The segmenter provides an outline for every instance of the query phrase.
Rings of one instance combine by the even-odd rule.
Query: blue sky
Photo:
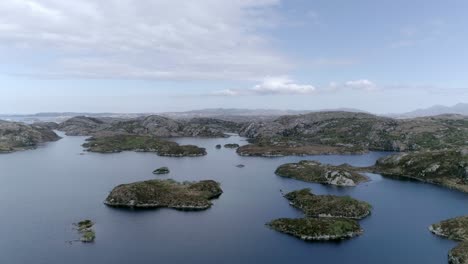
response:
[[[134,0],[112,1],[85,0],[77,2],[54,0],[4,0],[0,4],[0,113],[24,113],[54,111],[124,112],[158,112],[220,107],[304,109],[357,108],[378,113],[402,112],[438,104],[450,105],[468,101],[468,18],[465,13],[468,8],[467,1],[379,1],[363,0],[345,1],[259,0],[141,1]]]

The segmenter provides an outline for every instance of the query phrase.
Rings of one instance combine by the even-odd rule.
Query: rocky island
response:
[[[333,219],[311,218],[299,218],[295,219],[287,218],[280,218],[267,223],[267,226],[275,230],[286,234],[291,235],[306,241],[317,241],[321,240],[325,241],[330,240],[337,240],[348,239],[360,235],[363,231],[360,226],[356,221],[347,219]]]
[[[337,166],[322,164],[320,162],[304,160],[297,163],[292,163],[284,164],[278,167],[275,172],[279,176],[308,182],[326,184],[340,186],[355,186],[360,183],[368,181],[368,178],[360,173],[355,171],[351,166],[345,164]]]
[[[310,189],[303,189],[301,190],[291,192],[285,195],[285,198],[290,201],[290,205],[300,210],[308,217],[338,218],[358,219],[362,219],[368,216],[371,212],[372,206],[366,202],[360,201],[347,196],[321,195],[312,194]]]
[[[227,148],[234,149],[239,148],[239,144],[233,143],[227,143],[229,144],[225,144],[224,147]]]
[[[436,235],[444,237],[453,240],[462,242],[450,251],[448,255],[448,264],[468,264],[468,216],[464,216],[462,217],[452,218],[430,226],[429,230]]]
[[[168,174],[170,171],[168,167],[161,167],[153,171],[153,174],[157,174],[159,175],[164,174]]]
[[[5,153],[12,152],[20,150],[32,149],[36,148],[40,144],[59,140],[60,138],[51,128],[50,124],[48,125],[42,124],[30,125],[22,123],[16,122],[9,122],[0,120],[0,153]]]
[[[126,135],[113,135],[111,136],[107,136],[91,137],[87,143],[83,144],[87,151],[102,153],[115,153],[124,151],[153,152],[160,156],[180,157],[191,156],[201,156],[206,155],[206,149],[191,145],[179,145],[178,143],[150,136]]]
[[[95,233],[95,232],[92,227],[94,226],[94,223],[90,220],[84,220],[75,224],[77,228],[78,231],[81,235],[80,241],[84,243],[89,243],[94,241],[96,236]]]
[[[113,189],[105,201],[105,204],[115,207],[144,208],[155,208],[166,207],[181,210],[202,210],[207,209],[212,206],[211,200],[220,196],[222,193],[219,183],[212,180],[207,180],[196,182],[188,182],[180,183],[173,180],[150,180],[145,181],[119,185]]]
[[[407,153],[403,153],[380,158],[373,167],[368,170],[390,177],[398,177],[409,178],[429,183],[435,184],[465,192],[468,192],[468,149],[463,149],[459,150],[455,149],[444,149],[446,150],[428,151],[422,151]]]
[[[360,235],[363,231],[356,219],[361,219],[369,215],[372,207],[366,202],[355,200],[350,197],[343,197],[328,195],[315,195],[310,193],[310,189],[304,189],[302,190],[294,191],[287,194],[284,197],[289,200],[291,205],[304,213],[306,217],[293,219],[287,218],[280,218],[267,223],[267,226],[277,231],[291,235],[304,240],[339,240],[351,238]]]

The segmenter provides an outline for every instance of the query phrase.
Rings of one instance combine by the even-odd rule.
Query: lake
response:
[[[447,263],[447,253],[457,243],[431,235],[427,228],[430,224],[452,217],[468,214],[468,195],[436,186],[412,181],[400,181],[369,174],[372,180],[357,187],[341,188],[307,183],[279,177],[274,174],[276,167],[284,163],[308,159],[333,164],[347,163],[357,166],[367,166],[389,153],[373,152],[363,155],[340,155],[268,158],[238,156],[233,149],[215,149],[216,144],[235,143],[246,144],[245,139],[235,136],[224,139],[181,138],[175,141],[185,144],[195,144],[206,148],[209,155],[202,157],[181,158],[161,157],[154,154],[128,152],[113,154],[88,153],[80,155],[85,137],[65,137],[59,141],[50,143],[33,150],[0,155],[0,263],[100,263],[295,263]],[[270,230],[264,223],[279,217],[302,217],[301,213],[290,206],[280,193],[299,189],[309,187],[317,194],[347,195],[369,202],[374,208],[371,216],[360,222],[365,231],[362,236],[342,242],[305,242],[290,236]],[[172,178],[178,181],[212,179],[220,182],[224,192],[209,210],[197,212],[186,212],[169,209],[143,210],[131,210],[111,208],[104,205],[103,201],[115,185],[156,178]],[[93,244],[72,243],[66,242],[80,238],[72,224],[87,217],[95,221],[96,240]],[[152,170],[167,165],[172,173],[163,176],[153,175]],[[244,164],[245,168],[237,168],[236,164]]]

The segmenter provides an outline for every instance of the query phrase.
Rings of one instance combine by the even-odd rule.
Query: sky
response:
[[[74,1],[52,0],[1,0],[0,5],[0,114],[73,111],[78,112],[152,112],[181,111],[206,108],[264,108],[310,110],[344,108],[355,108],[376,113],[398,113],[439,104],[448,105],[468,102],[468,1],[462,0],[378,0],[236,0],[88,0]]]

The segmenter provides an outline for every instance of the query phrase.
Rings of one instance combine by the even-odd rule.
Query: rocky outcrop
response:
[[[0,121],[0,152],[11,152],[19,150],[31,149],[37,147],[39,144],[47,142],[55,141],[61,138],[47,126],[35,125],[29,125],[21,123],[14,122]]]
[[[239,144],[233,143],[227,143],[229,144],[225,144],[224,147],[224,148],[228,148],[233,149],[239,148]]]
[[[300,210],[308,217],[338,218],[358,219],[362,219],[368,216],[371,212],[372,206],[365,202],[354,199],[348,196],[320,195],[312,194],[310,189],[304,189],[291,192],[285,195],[285,198],[289,200],[292,206]]]
[[[80,241],[84,243],[89,243],[94,241],[96,236],[95,233],[95,231],[93,229],[94,223],[90,220],[84,220],[75,224],[77,228],[78,231],[81,235]]]
[[[161,167],[153,171],[153,174],[161,175],[162,174],[168,174],[170,171],[168,167]]]
[[[450,219],[434,224],[429,227],[429,230],[436,235],[444,237],[453,240],[462,242],[459,245],[451,250],[448,255],[448,264],[468,264],[468,216],[459,217]]]
[[[173,180],[151,180],[147,181],[120,185],[114,188],[105,201],[106,205],[117,207],[146,208],[156,208],[165,207],[182,210],[202,210],[207,209],[212,206],[211,199],[217,198],[222,194],[222,190],[217,182],[210,180],[195,182],[188,182],[180,183]]]
[[[399,177],[415,179],[424,182],[441,185],[445,187],[456,189],[461,191],[468,192],[468,149],[457,150],[455,149],[451,150],[426,151],[421,151],[408,153],[404,153],[392,155],[379,159],[376,163],[370,170],[374,172],[379,173],[385,176],[394,177]]]
[[[191,145],[180,145],[177,143],[150,136],[126,135],[114,135],[112,136],[103,136],[93,137],[87,140],[87,143],[83,144],[87,151],[102,153],[115,153],[124,151],[153,152],[160,156],[179,157],[183,157],[187,156],[192,157],[206,155],[206,149]]]
[[[60,124],[58,129],[64,131],[68,135],[81,135],[90,136],[123,134],[142,135],[148,135],[158,137],[226,137],[226,132],[237,132],[240,128],[240,124],[233,122],[220,120],[209,118],[196,118],[188,120],[174,120],[166,117],[154,115],[129,119],[103,118],[96,118],[81,116],[72,118]]]
[[[320,162],[304,160],[297,163],[292,163],[284,164],[277,168],[275,172],[279,176],[308,182],[326,184],[340,186],[355,186],[360,183],[367,181],[367,177],[357,172],[353,168],[348,165],[343,165],[337,166],[322,164]]]
[[[325,154],[360,153],[371,150],[376,151],[413,151],[427,149],[434,150],[464,146],[468,146],[468,117],[452,116],[444,116],[399,120],[363,113],[341,112],[318,112],[303,115],[283,116],[272,121],[258,122],[253,122],[244,126],[240,131],[240,135],[251,138],[251,145],[242,146],[238,151],[240,155],[302,155]]]
[[[338,240],[351,238],[359,235],[364,232],[356,220],[361,219],[369,215],[372,207],[366,202],[356,200],[350,197],[344,197],[328,195],[315,195],[310,192],[310,188],[287,193],[284,197],[290,201],[290,205],[300,210],[305,214],[305,218],[298,218],[294,219],[286,218],[280,218],[267,223],[267,226],[277,231],[297,237],[304,240]]]

